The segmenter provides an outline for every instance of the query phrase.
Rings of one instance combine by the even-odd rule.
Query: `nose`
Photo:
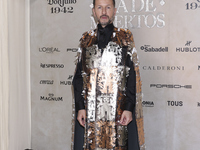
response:
[[[106,13],[106,8],[103,8],[102,10],[102,14],[105,15]]]

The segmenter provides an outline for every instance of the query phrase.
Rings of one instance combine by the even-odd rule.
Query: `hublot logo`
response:
[[[72,85],[73,75],[69,75],[68,80],[71,80],[69,81],[60,81],[60,85]]]
[[[40,67],[43,68],[64,68],[64,65],[62,64],[42,64],[41,62]]]
[[[185,85],[171,84],[150,84],[150,88],[166,88],[179,89],[183,88],[186,89],[192,89],[192,85]]]
[[[152,47],[149,45],[143,45],[145,46],[141,46],[141,50],[144,50],[146,52],[168,52],[168,47],[163,47],[165,48],[161,47],[157,48]]]
[[[143,70],[147,70],[150,71],[148,70],[157,71],[164,71],[162,70],[167,71],[181,71],[185,70],[185,67],[183,66],[143,66],[142,68]]]
[[[191,47],[191,45],[192,41],[186,41],[185,47],[178,47],[176,48],[176,52],[200,52],[200,47]]]

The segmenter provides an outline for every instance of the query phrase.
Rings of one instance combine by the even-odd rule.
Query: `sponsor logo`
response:
[[[42,64],[41,62],[40,67],[43,68],[64,68],[64,65],[62,64]]]
[[[163,47],[165,48],[161,47],[157,48],[152,47],[149,45],[144,45],[143,47],[142,45],[140,49],[145,51],[146,52],[168,52],[168,47]]]
[[[185,85],[171,84],[150,84],[150,88],[166,88],[179,89],[183,88],[186,89],[192,89],[192,85]]]
[[[54,82],[54,80],[42,80],[41,79],[40,84],[47,84],[52,85]]]
[[[40,96],[40,100],[45,101],[63,101],[63,97],[55,97],[53,93],[49,93],[48,96]]]
[[[192,47],[191,45],[192,41],[186,41],[185,47],[178,47],[176,48],[176,52],[200,52],[200,47]]]
[[[71,6],[65,7],[65,5],[72,4],[76,4],[77,0],[47,0],[48,4],[52,6],[55,5],[57,6],[53,7],[50,8],[51,14],[55,14],[66,13],[64,14],[69,13],[73,13],[74,9],[75,8]]]
[[[51,5],[56,5],[56,4],[60,6],[61,7],[65,6],[65,4],[76,4],[77,0],[47,0],[48,4]]]
[[[178,71],[185,70],[185,67],[183,66],[143,66],[142,69],[145,70],[150,70],[163,71],[163,70],[166,71],[166,70],[169,71],[167,70],[172,71]]]
[[[67,48],[67,52],[78,52],[78,48]]]
[[[72,85],[72,81],[60,81],[60,85]]]
[[[187,3],[186,4],[186,10],[195,10],[199,8],[200,8],[200,0],[196,0],[195,2]]]
[[[167,105],[170,106],[183,106],[183,101],[167,101]]]
[[[68,80],[69,81],[60,81],[60,85],[72,85],[73,75],[69,75]]]
[[[142,103],[143,107],[154,107],[154,102],[152,101],[143,101]]]
[[[74,9],[72,6],[68,6],[70,7],[51,7],[51,14],[55,14],[66,13],[73,13]]]
[[[200,66],[198,66],[198,70],[200,70]]]
[[[43,48],[39,48],[39,52],[52,53],[56,52],[60,52],[61,51],[57,48],[51,47],[41,47]]]

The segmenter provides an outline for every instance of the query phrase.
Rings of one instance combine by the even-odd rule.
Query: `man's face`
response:
[[[113,22],[115,14],[116,14],[116,8],[114,7],[113,0],[96,0],[95,5],[93,9],[93,14],[94,16],[102,26],[103,27],[104,27],[109,24]]]

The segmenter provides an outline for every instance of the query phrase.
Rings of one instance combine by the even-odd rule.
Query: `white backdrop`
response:
[[[118,27],[129,28],[133,33],[140,61],[140,68],[143,86],[142,87],[144,95],[143,100],[145,138],[147,150],[197,150],[200,148],[199,137],[200,128],[198,121],[200,110],[200,104],[198,91],[200,83],[198,76],[200,69],[199,59],[200,61],[200,42],[199,35],[200,31],[199,24],[200,0],[175,0],[171,1],[163,0],[117,0],[117,13],[114,24]],[[74,62],[80,38],[82,33],[96,26],[91,14],[91,6],[92,0],[71,0],[67,1],[49,0],[32,0],[30,4],[31,10],[31,83],[32,115],[32,148],[35,150],[66,150],[70,149],[71,141],[71,124],[72,98],[71,84],[73,77],[75,67]]]

